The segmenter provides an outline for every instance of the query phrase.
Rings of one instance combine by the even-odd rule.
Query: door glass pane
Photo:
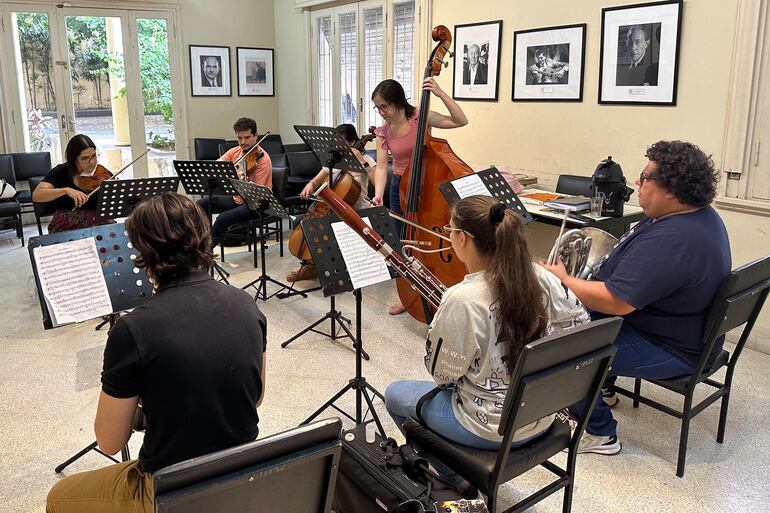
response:
[[[383,79],[383,72],[384,24],[382,7],[368,8],[363,10],[364,40],[364,105],[371,105],[370,99],[373,90]],[[369,108],[364,108],[365,118],[362,128],[364,132],[372,125],[378,126],[382,124],[382,119],[376,110]]]
[[[410,97],[412,93],[413,81],[414,41],[415,19],[415,5],[413,0],[409,2],[399,3],[394,4],[394,19],[393,78],[402,84],[410,103],[414,104],[415,100]]]
[[[74,108],[74,132],[89,135],[96,144],[100,154],[99,163],[115,173],[131,160],[129,121],[126,93],[123,44],[120,18],[93,16],[69,16],[65,18]],[[120,177],[131,178],[133,170],[129,169]]]
[[[175,158],[175,141],[171,79],[169,60],[168,27],[166,19],[137,19],[137,35],[139,50],[139,57],[146,143],[151,150],[148,156],[149,176],[175,176],[172,163]]]
[[[25,151],[49,151],[54,164],[61,162],[61,141],[57,120],[58,116],[54,83],[54,69],[49,30],[49,21],[47,13],[16,12],[12,14],[12,26],[16,60],[16,68],[19,72],[18,81],[21,101],[20,110],[26,118],[26,123],[22,124],[24,133]]]
[[[357,82],[357,48],[356,13],[339,14],[340,40],[340,78],[341,82],[340,95],[340,122],[356,125],[357,119],[357,101],[358,97]]]
[[[332,31],[331,27],[332,21],[331,16],[317,18],[316,25],[316,39],[318,42],[316,50],[316,54],[318,75],[318,124],[322,126],[332,126],[334,122],[333,119],[333,89],[332,46]]]

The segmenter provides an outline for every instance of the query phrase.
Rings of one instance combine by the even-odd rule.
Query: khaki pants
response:
[[[153,513],[152,474],[141,471],[136,460],[132,460],[93,471],[80,473],[66,477],[57,482],[47,495],[46,513]]]

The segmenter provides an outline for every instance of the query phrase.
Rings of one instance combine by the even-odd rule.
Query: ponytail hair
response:
[[[546,305],[543,299],[545,294],[532,264],[532,258],[527,246],[523,223],[517,214],[496,199],[486,196],[473,196],[462,199],[455,205],[452,214],[453,225],[472,235],[471,241],[481,255],[490,256],[490,265],[486,272],[486,281],[491,290],[500,329],[499,339],[503,342],[505,350],[505,361],[508,372],[512,372],[519,354],[526,344],[541,337],[545,333],[547,325]]]

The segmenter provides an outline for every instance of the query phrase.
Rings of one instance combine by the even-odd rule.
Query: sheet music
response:
[[[95,240],[90,238],[33,248],[35,261],[42,290],[54,326],[75,322],[80,322],[113,313],[112,305],[98,255]]]
[[[480,177],[475,173],[453,181],[451,183],[461,199],[475,195],[492,196]]]
[[[353,287],[357,289],[385,281],[390,280],[391,276],[384,258],[361,239],[361,237],[344,222],[337,222],[331,224],[336,239],[347,268]],[[371,226],[369,218],[363,218],[364,222]]]

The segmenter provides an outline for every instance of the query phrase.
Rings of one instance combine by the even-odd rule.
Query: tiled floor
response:
[[[583,455],[578,458],[577,481],[573,512],[770,512],[770,494],[767,477],[770,473],[770,356],[746,349],[738,366],[724,445],[714,443],[719,408],[707,409],[692,422],[686,475],[682,480],[674,477],[679,426],[674,419],[644,407],[634,410],[626,399],[615,409],[624,449],[617,457]],[[46,492],[58,478],[53,467],[93,440],[92,423],[98,394],[101,359],[106,333],[94,330],[97,321],[44,331],[27,251],[9,231],[0,232],[0,472],[0,512],[43,511]],[[354,354],[347,341],[331,342],[322,336],[310,333],[281,350],[280,343],[325,313],[330,303],[316,291],[306,299],[299,297],[258,303],[270,322],[267,396],[260,410],[261,434],[267,435],[296,425],[343,386],[354,373]],[[364,345],[372,360],[363,364],[365,377],[381,392],[395,379],[428,379],[422,364],[424,326],[405,315],[390,317],[385,310],[396,298],[394,284],[383,284],[363,290]],[[505,486],[503,504],[520,498],[548,481],[548,472],[538,469]],[[233,284],[244,284],[258,276],[248,253],[237,247],[228,255],[226,267],[233,273]],[[268,249],[268,270],[273,277],[281,279],[294,264],[292,257],[279,258],[276,246]],[[68,473],[97,468],[107,461],[93,452],[66,469]],[[561,494],[556,494],[532,510],[543,513],[560,511]],[[338,298],[338,305],[349,318],[354,315],[353,295],[346,294]],[[380,404],[379,410],[392,436],[397,431]],[[339,404],[353,412],[354,398],[350,393]],[[135,454],[141,444],[141,436],[136,434],[130,444]],[[654,397],[678,401],[667,393],[656,391]]]

